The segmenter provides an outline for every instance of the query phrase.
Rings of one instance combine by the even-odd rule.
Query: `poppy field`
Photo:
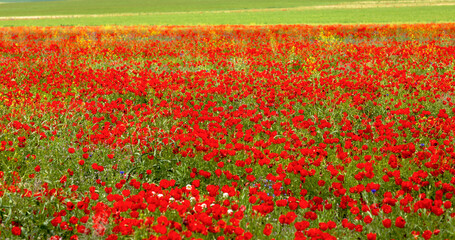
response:
[[[260,26],[186,26],[22,27],[1,28],[0,33],[0,239],[11,239],[296,239],[453,239],[455,235],[454,208],[455,176],[455,105],[455,24],[420,24],[416,25],[341,25],[319,26],[295,25]]]

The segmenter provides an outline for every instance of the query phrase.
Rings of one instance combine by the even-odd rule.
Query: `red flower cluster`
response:
[[[453,238],[449,219],[454,219],[455,169],[455,66],[455,24],[429,24],[423,25],[303,26],[97,27],[3,28],[0,32],[0,196],[0,223],[7,231],[0,231],[0,238],[15,238],[83,239],[91,237],[107,239],[130,238],[166,239],[334,239],[341,238],[366,239]],[[19,214],[8,209],[21,209]]]

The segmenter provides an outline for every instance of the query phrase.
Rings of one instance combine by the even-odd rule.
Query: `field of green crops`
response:
[[[404,1],[399,0],[387,1],[359,1],[355,0],[319,1],[314,0],[300,1],[295,0],[277,1],[245,1],[237,0],[229,1],[207,0],[176,0],[164,1],[154,0],[150,1],[138,0],[126,1],[116,0],[112,1],[104,0],[97,1],[79,0],[64,0],[60,1],[32,1],[11,3],[11,0],[0,5],[0,26],[49,26],[72,25],[90,26],[99,25],[192,25],[251,24],[257,25],[270,24],[354,24],[377,23],[446,23],[455,21],[455,0],[426,0]]]
[[[157,12],[179,12],[202,11],[227,10],[257,9],[274,8],[285,8],[307,6],[317,6],[360,2],[360,0],[334,0],[336,1],[325,0],[321,1],[317,0],[284,0],[280,1],[270,0],[255,0],[251,1],[235,0],[171,0],[167,1],[159,0],[99,0],[95,1],[87,0],[72,0],[50,1],[8,1],[2,0],[1,2],[20,2],[6,4],[0,8],[0,16],[24,16],[47,15],[80,14],[95,14],[118,13],[134,13]],[[369,0],[370,3],[375,1]]]

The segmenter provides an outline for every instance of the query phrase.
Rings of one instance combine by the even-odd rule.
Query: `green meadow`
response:
[[[238,0],[169,0],[165,1],[161,0],[74,0],[48,1],[11,1],[0,0],[0,2],[9,2],[0,7],[0,16],[24,16],[47,15],[84,14],[102,14],[125,13],[174,12],[208,11],[227,10],[257,9],[276,8],[290,8],[304,6],[319,6],[350,2],[351,3],[359,2],[362,0],[337,0],[333,1],[327,0],[282,0],[278,1],[274,0],[254,0],[250,1]]]
[[[99,0],[95,1],[83,0],[39,1],[26,1],[0,0],[0,26],[49,26],[72,25],[208,25],[231,24],[354,24],[373,23],[442,23],[455,21],[455,1],[420,0],[408,1],[401,1],[397,0],[387,1],[329,0],[322,1],[310,0],[303,1],[291,0],[279,1],[269,0],[261,1],[257,0],[253,1],[232,0],[228,1],[212,0],[172,0],[166,1],[152,0],[148,1],[142,0]]]

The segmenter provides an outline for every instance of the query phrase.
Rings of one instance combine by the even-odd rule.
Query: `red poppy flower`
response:
[[[66,203],[67,209],[69,211],[71,211],[75,209],[75,204],[69,201],[69,202]]]
[[[382,222],[384,227],[386,228],[390,228],[392,223],[390,219],[386,218],[388,219],[384,219]]]
[[[406,221],[400,216],[398,217],[397,217],[395,222],[395,226],[399,228],[404,228],[406,223]]]
[[[429,230],[425,230],[422,235],[423,238],[426,239],[426,240],[431,238],[433,233],[433,232]]]
[[[367,236],[367,240],[376,240],[377,238],[377,237],[376,233],[368,233]]]
[[[21,235],[21,227],[16,226],[12,228],[12,234],[17,236]]]
[[[263,234],[267,236],[271,235],[271,234],[273,230],[273,226],[270,224],[266,224],[263,231]]]

